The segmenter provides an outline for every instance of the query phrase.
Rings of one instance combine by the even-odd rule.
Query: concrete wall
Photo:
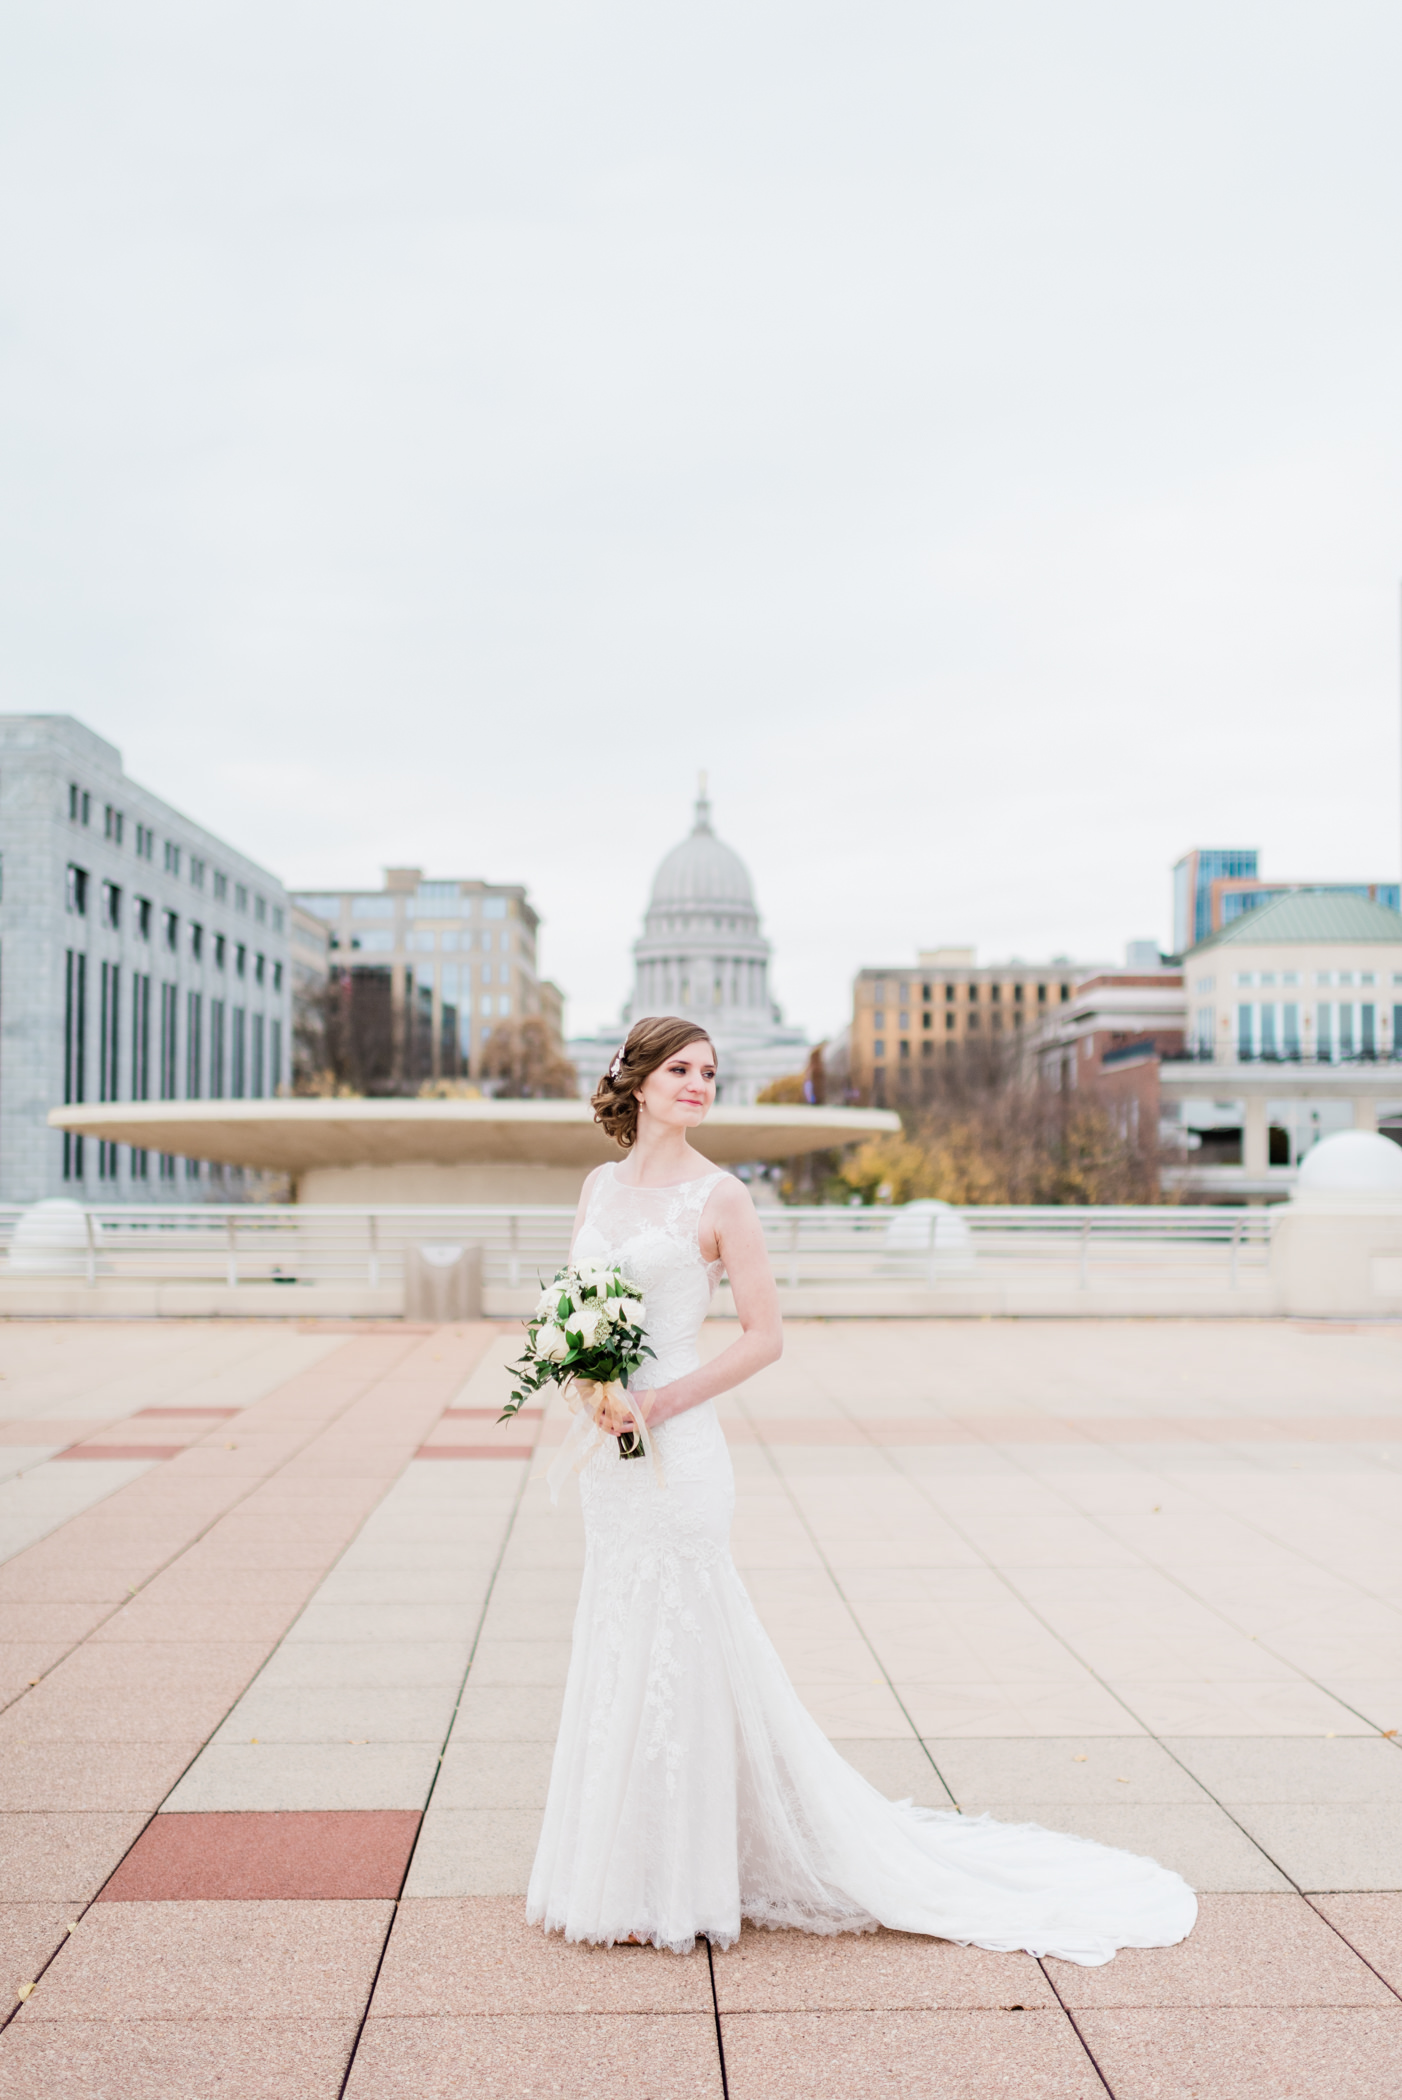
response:
[[[365,1165],[311,1169],[297,1178],[296,1200],[303,1203],[350,1205],[575,1205],[589,1168],[516,1163],[449,1165],[423,1162],[392,1165]]]

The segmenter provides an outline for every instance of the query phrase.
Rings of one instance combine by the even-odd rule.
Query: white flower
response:
[[[559,1327],[550,1322],[538,1329],[535,1346],[536,1354],[547,1361],[558,1363],[564,1361],[569,1352],[566,1336]]]
[[[592,1303],[584,1307],[575,1315],[571,1317],[568,1323],[570,1331],[579,1333],[585,1347],[592,1346],[602,1323],[600,1309]]]
[[[617,1318],[630,1326],[641,1327],[644,1309],[641,1302],[633,1298],[623,1298],[615,1302],[617,1309]]]
[[[610,1276],[612,1272],[608,1264],[588,1260],[584,1260],[577,1265],[573,1273],[582,1283],[596,1285]]]
[[[592,1309],[596,1312],[601,1325],[613,1325],[619,1317],[619,1300],[606,1298],[598,1301]]]
[[[553,1315],[561,1294],[560,1285],[556,1282],[544,1289],[537,1303],[536,1312],[538,1317],[548,1317]]]

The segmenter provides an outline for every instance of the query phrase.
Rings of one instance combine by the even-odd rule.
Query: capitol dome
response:
[[[698,799],[692,834],[667,853],[656,871],[650,898],[649,915],[672,908],[714,904],[737,905],[752,915],[755,907],[750,875],[738,853],[715,836],[710,824],[710,805],[703,792]]]

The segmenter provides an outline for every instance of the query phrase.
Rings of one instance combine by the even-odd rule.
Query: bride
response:
[[[643,1293],[648,1337],[657,1357],[633,1381],[657,1459],[622,1460],[613,1437],[633,1424],[605,1399],[596,1418],[609,1435],[579,1473],[587,1547],[562,1719],[526,1915],[572,1940],[606,1944],[634,1940],[685,1953],[700,1935],[723,1947],[737,1939],[742,1920],[822,1934],[889,1928],[1097,1966],[1121,1947],[1170,1946],[1191,1931],[1197,1902],[1184,1880],[1150,1860],[1063,1834],[889,1802],[840,1757],[798,1699],[730,1559],[734,1472],[713,1401],[781,1355],[778,1300],[760,1226],[744,1185],[706,1162],[686,1141],[715,1101],[716,1053],[693,1022],[663,1018],[638,1022],[593,1097],[595,1116],[626,1155],[593,1171],[582,1192],[570,1257],[617,1262]],[[698,1363],[698,1334],[723,1267],[739,1314],[740,1335],[706,1365]]]

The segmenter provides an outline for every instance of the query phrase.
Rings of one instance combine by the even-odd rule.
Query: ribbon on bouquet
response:
[[[665,1490],[666,1480],[659,1453],[642,1413],[626,1387],[618,1381],[603,1383],[587,1379],[571,1379],[562,1390],[573,1418],[564,1443],[546,1474],[552,1504],[558,1503],[560,1491],[572,1474],[579,1474],[603,1444],[614,1441],[611,1434],[596,1425],[595,1414],[607,1402],[624,1407],[631,1417],[642,1444],[644,1459],[651,1463],[657,1487]]]

